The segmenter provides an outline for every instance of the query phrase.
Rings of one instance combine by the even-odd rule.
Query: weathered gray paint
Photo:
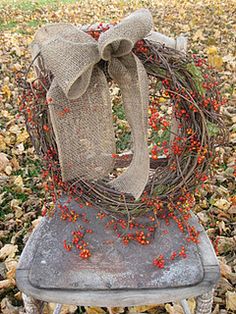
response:
[[[174,222],[167,226],[162,219],[156,232],[156,236],[150,245],[144,246],[134,243],[126,246],[120,241],[112,230],[105,228],[105,221],[96,220],[97,210],[88,207],[80,209],[77,204],[72,202],[71,207],[79,213],[86,211],[89,224],[79,221],[81,225],[92,228],[95,232],[86,238],[91,248],[92,256],[89,260],[81,260],[77,252],[66,252],[63,247],[63,239],[68,238],[75,227],[72,223],[62,221],[57,213],[53,219],[44,218],[29,240],[22,254],[17,270],[17,285],[25,293],[40,299],[53,302],[83,305],[112,306],[118,305],[122,306],[163,302],[167,302],[195,295],[199,295],[211,289],[219,278],[219,269],[217,259],[210,243],[205,233],[194,217],[191,223],[201,231],[200,245],[185,242],[185,235],[180,233]],[[153,258],[159,255],[170,256],[171,252],[178,250],[182,244],[187,246],[187,259],[178,258],[174,261],[169,261],[164,269],[158,269],[152,265]],[[146,218],[141,218],[144,223]]]

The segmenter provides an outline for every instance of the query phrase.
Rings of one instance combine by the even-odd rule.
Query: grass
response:
[[[56,9],[59,4],[79,3],[82,1],[80,0],[30,0],[0,0],[0,11],[4,12],[4,9],[7,5],[7,7],[11,7],[14,11],[18,10],[23,11],[28,11],[32,13],[36,10],[42,9],[46,7],[52,9],[50,10]],[[19,30],[17,30],[18,23],[17,20],[11,19],[8,21],[4,21],[4,14],[2,18],[0,15],[0,31],[17,29],[16,30],[16,32],[22,32]],[[30,27],[35,27],[39,25],[40,21],[36,20],[31,20],[26,24]]]
[[[80,2],[80,0],[30,0],[1,0],[0,5],[0,9],[3,9],[6,5],[9,6],[10,6],[14,9],[19,9],[23,11],[27,11],[25,10],[31,11],[41,8],[45,6],[55,6],[58,4],[63,4]]]

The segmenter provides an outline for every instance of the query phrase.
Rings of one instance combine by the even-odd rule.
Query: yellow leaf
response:
[[[5,142],[4,138],[1,134],[0,137],[0,150],[4,151],[5,149],[6,151],[7,146]]]
[[[4,85],[2,88],[2,92],[3,94],[7,99],[8,101],[11,97],[11,90],[10,90],[8,85]]]
[[[9,120],[13,119],[14,117],[15,116],[11,115],[9,111],[5,110],[1,110],[1,113],[2,117],[7,118]]]
[[[183,314],[183,310],[181,306],[177,304],[174,304],[173,306],[169,304],[167,304],[166,303],[165,308],[167,312],[167,313],[172,314]]]
[[[87,314],[105,314],[106,312],[100,307],[85,307],[86,311]]]
[[[236,311],[236,292],[232,292],[228,291],[226,293],[226,308],[229,310]]]
[[[210,46],[209,48],[208,46],[207,53],[209,55],[214,55],[212,54],[216,55],[217,53],[217,48],[214,46]]]
[[[17,137],[16,142],[18,144],[22,142],[23,142],[24,144],[29,137],[29,135],[27,131],[25,129],[24,131],[20,133]]]
[[[159,305],[144,305],[142,306],[134,306],[129,308],[130,313],[131,312],[142,313],[154,308],[158,306]]]
[[[21,176],[17,176],[14,181],[14,184],[19,187],[22,188],[23,186],[23,180]]]
[[[14,64],[12,68],[13,72],[17,72],[21,70],[22,67],[19,63],[15,63],[17,64]]]
[[[159,100],[160,103],[163,103],[167,101],[166,98],[162,97],[160,97]]]
[[[223,64],[223,60],[221,56],[217,55],[209,55],[208,57],[208,61],[209,65],[217,69],[220,69],[221,68]]]
[[[4,139],[5,144],[9,146],[15,144],[15,135],[12,134],[11,136],[10,133],[6,135]]]

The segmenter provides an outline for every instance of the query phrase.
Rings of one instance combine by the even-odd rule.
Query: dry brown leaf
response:
[[[172,314],[182,314],[184,313],[182,308],[181,305],[177,304],[174,304],[173,306],[169,304],[167,304],[166,303],[165,308],[167,312],[167,313]]]
[[[0,283],[0,290],[3,289],[9,289],[10,287],[14,287],[15,285],[15,281],[11,279],[4,279],[6,280],[1,280]]]
[[[20,132],[20,128],[17,124],[13,124],[9,129],[9,132],[12,134],[16,135],[20,134],[21,130]]]
[[[129,312],[136,313],[142,313],[152,309],[158,306],[159,305],[155,305],[155,304],[153,305],[149,305],[137,306],[129,307]]]
[[[229,209],[229,208],[231,204],[232,203],[227,200],[222,198],[218,200],[216,200],[216,203],[215,201],[214,206],[218,207],[220,209],[225,210]]]
[[[236,241],[234,237],[229,237],[219,236],[218,238],[217,236],[218,246],[218,251],[220,254],[230,252],[228,251],[234,250],[236,245]]]
[[[227,291],[226,294],[226,308],[229,310],[236,311],[236,292]]]
[[[13,183],[15,183],[13,184],[20,188],[24,187],[23,186],[23,180],[21,176],[17,176],[16,178],[15,176],[15,179]]]
[[[166,304],[165,307],[166,311],[171,314],[184,314],[184,312],[182,306],[178,303],[174,303],[173,306],[169,304]],[[193,314],[195,313],[196,303],[195,299],[193,298],[189,299],[187,301],[189,308],[190,312]]]
[[[85,307],[86,311],[87,314],[105,314],[106,312],[100,307]]]
[[[35,229],[38,225],[40,222],[42,218],[42,216],[39,216],[38,218],[32,221],[33,228]]]
[[[219,260],[221,274],[222,276],[228,278],[228,280],[230,276],[228,276],[232,273],[232,269],[231,266],[227,265],[225,259],[223,258]]]
[[[14,257],[16,253],[18,250],[18,246],[16,245],[9,244],[5,244],[0,250],[0,260],[3,260],[7,258],[8,257]]]
[[[8,176],[11,175],[13,169],[12,169],[11,165],[10,165],[6,166],[6,168],[4,170],[4,171]]]
[[[24,313],[22,307],[16,307],[12,305],[8,297],[5,297],[1,302],[1,308],[2,314],[17,314]]]
[[[212,314],[219,314],[219,304],[217,304],[212,312]]]
[[[193,35],[192,40],[195,41],[200,41],[198,40],[204,41],[205,40],[205,36],[203,35],[203,31],[200,29],[198,29],[196,33]]]
[[[15,259],[11,258],[7,258],[4,263],[5,263],[5,265],[7,269],[7,273],[6,275],[8,279],[14,279],[15,277],[16,268],[18,263]]]
[[[21,301],[22,303],[22,292],[21,291],[17,291],[19,292],[15,293],[14,297],[15,297],[17,301]]]
[[[196,303],[195,298],[191,298],[187,300],[189,308],[191,313],[195,313]]]
[[[108,308],[110,309],[109,313],[112,314],[117,314],[124,313],[125,309],[124,307],[110,307],[112,308]]]
[[[3,153],[0,153],[0,172],[5,170],[5,169],[9,164],[10,163],[8,158],[7,154]]]
[[[25,130],[19,134],[16,139],[16,142],[17,144],[21,143],[25,143],[29,137],[29,135],[27,131]]]
[[[16,171],[20,169],[19,161],[15,158],[17,157],[13,157],[11,160],[11,164],[14,170]]]
[[[8,85],[4,85],[1,90],[2,94],[9,100],[11,98],[11,94],[12,94],[10,89]]]
[[[77,306],[75,305],[63,305],[61,309],[60,314],[71,314],[75,313],[76,309],[77,311]],[[48,303],[44,308],[43,314],[53,314],[56,307],[56,304],[52,303]]]
[[[7,147],[6,143],[4,139],[3,135],[0,134],[0,149],[1,151],[5,151]]]

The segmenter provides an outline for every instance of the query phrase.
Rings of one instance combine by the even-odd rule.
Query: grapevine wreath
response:
[[[82,29],[66,24],[49,25],[38,31],[32,46],[33,60],[27,75],[33,65],[37,75],[35,80],[24,80],[24,89],[21,101],[21,109],[25,114],[27,128],[34,146],[44,163],[43,177],[47,179],[46,190],[56,202],[64,192],[81,203],[98,208],[105,214],[109,214],[116,219],[129,219],[149,213],[159,218],[169,219],[173,218],[181,230],[186,229],[193,235],[194,231],[185,227],[190,215],[189,211],[193,207],[196,188],[207,180],[217,145],[225,139],[225,129],[219,107],[224,103],[218,90],[218,84],[214,70],[207,65],[204,59],[188,55],[173,48],[169,48],[162,43],[148,39],[148,34],[152,28],[152,19],[149,11],[143,9],[135,12],[116,25],[100,24]],[[127,132],[130,141],[127,146],[133,145],[133,152],[121,151],[109,142],[115,132],[110,120],[111,105],[104,107],[107,97],[97,100],[99,90],[118,91],[115,97],[121,105],[121,93],[128,123]],[[86,150],[86,133],[90,141],[95,141],[97,145]],[[72,132],[78,120],[80,129],[77,136]],[[75,155],[79,157],[72,161],[72,167],[68,167],[67,160]],[[113,121],[118,122],[115,109],[116,103],[113,107]],[[64,213],[63,219],[73,220],[71,214]],[[90,110],[89,100],[95,106]],[[92,133],[96,135],[95,139],[89,137]],[[84,142],[78,140],[81,133]],[[131,97],[128,84],[132,86]],[[77,90],[83,90],[78,97]],[[64,142],[68,136],[68,145]],[[146,99],[150,102],[147,108]],[[118,131],[115,138],[119,139]],[[147,78],[148,85],[144,86]]]

